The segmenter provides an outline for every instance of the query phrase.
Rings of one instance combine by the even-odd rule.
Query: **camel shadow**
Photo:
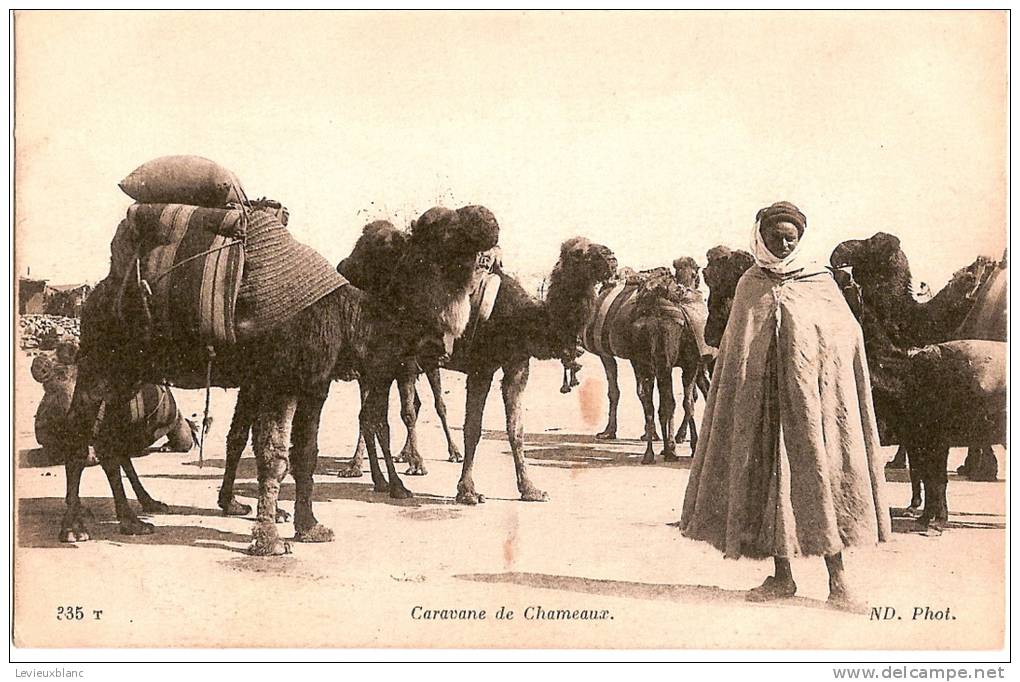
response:
[[[17,464],[18,468],[45,468],[57,466],[63,466],[64,462],[63,458],[49,450],[39,447],[34,448],[26,448],[18,451],[17,460]]]
[[[951,512],[949,522],[945,525],[944,530],[965,529],[988,530],[1005,530],[1006,526],[1004,516],[997,514],[974,512]],[[935,536],[942,535],[938,531],[919,525],[916,517],[906,513],[906,508],[893,507],[889,509],[892,517],[892,531],[896,533]],[[1002,521],[962,520],[958,517],[991,517]]]
[[[644,441],[624,439],[604,440],[596,439],[593,435],[545,432],[524,434],[525,457],[535,465],[562,468],[588,467],[593,468],[641,465],[644,452]],[[692,457],[681,454],[678,462],[664,462],[661,455],[662,443],[658,442],[653,445],[656,459],[655,465],[673,468],[690,469]],[[486,430],[482,434],[482,439],[508,442],[504,431]],[[685,449],[678,445],[678,452],[683,453]]]
[[[168,474],[150,474],[138,473],[143,478],[159,478],[175,480],[197,480],[222,479],[222,472],[226,467],[226,460],[222,458],[205,459],[201,464],[198,460],[183,462],[183,466],[198,468],[199,470],[210,469],[216,469],[220,472],[206,474],[196,473]],[[335,475],[341,466],[350,462],[350,458],[318,456],[315,475]],[[236,475],[236,479],[257,479],[257,464],[253,456],[246,456],[241,458],[238,464]]]
[[[453,498],[412,491],[415,496],[405,499],[394,499],[384,492],[376,492],[370,480],[364,483],[355,483],[347,480],[339,479],[335,481],[316,481],[313,488],[312,498],[313,502],[326,502],[334,500],[348,500],[376,504],[385,504],[394,506],[415,508],[430,505],[449,505],[453,506],[457,504]],[[258,492],[258,484],[254,482],[242,482],[235,485],[234,490],[235,496],[257,500]],[[291,482],[286,482],[281,485],[279,500],[292,502],[295,500],[295,485]]]
[[[86,523],[92,540],[101,540],[116,545],[141,544],[190,546],[225,550],[237,553],[244,553],[244,548],[224,543],[250,543],[250,535],[234,533],[196,525],[158,525],[154,533],[149,535],[128,536],[120,533],[112,499],[106,498],[82,498],[82,505],[87,511]],[[23,498],[18,502],[16,541],[19,548],[77,549],[77,544],[64,543],[57,540],[57,529],[66,507],[63,498]],[[171,514],[159,515],[161,519],[172,515],[195,516],[220,516],[220,512],[187,506],[173,506]],[[138,511],[137,505],[132,503],[133,508]]]
[[[454,575],[458,579],[475,582],[507,584],[566,592],[659,601],[665,600],[688,604],[706,604],[724,602],[734,604],[745,604],[750,607],[759,607],[765,604],[747,602],[745,590],[733,590],[704,585],[647,583],[523,572],[505,572],[501,573],[482,573]],[[827,603],[820,600],[797,596],[775,601],[768,604],[779,606],[799,606],[818,609],[831,610]]]

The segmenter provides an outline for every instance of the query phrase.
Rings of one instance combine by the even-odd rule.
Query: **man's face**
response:
[[[779,222],[769,224],[762,228],[762,236],[766,246],[772,254],[779,258],[785,258],[790,255],[799,242],[800,236],[796,226],[789,222]]]

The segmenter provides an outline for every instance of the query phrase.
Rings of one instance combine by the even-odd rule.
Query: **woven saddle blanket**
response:
[[[178,204],[133,204],[114,239],[112,273],[123,281],[121,299],[132,284],[149,287],[148,305],[155,333],[169,337],[215,345],[228,345],[270,329],[348,282],[327,260],[311,248],[295,240],[281,222],[278,211],[258,209],[245,212],[240,208],[207,208]],[[122,319],[131,317],[120,307]]]
[[[613,283],[603,288],[597,296],[594,310],[581,334],[581,345],[587,351],[602,355],[616,355],[621,342],[615,338],[621,327],[633,324],[643,312],[652,312],[657,316],[670,317],[685,325],[694,338],[702,356],[712,352],[703,338],[708,315],[707,307],[699,291],[686,291],[684,299],[678,304],[671,301],[658,300],[652,311],[642,310],[638,302],[643,281],[624,280]],[[625,325],[618,325],[615,321],[623,321]]]

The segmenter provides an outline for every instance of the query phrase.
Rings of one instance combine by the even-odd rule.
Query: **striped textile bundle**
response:
[[[622,349],[624,345],[617,337],[621,330],[625,331],[643,312],[639,303],[645,279],[629,278],[604,287],[596,298],[595,311],[583,330],[581,336],[582,348],[595,354],[627,357]],[[708,315],[707,307],[700,292],[687,291],[681,303],[660,299],[656,301],[652,313],[675,319],[679,323],[684,323],[693,334],[701,355],[711,352],[704,339],[704,331]]]
[[[149,306],[157,333],[170,337],[199,340],[212,344],[231,344],[236,341],[234,312],[244,267],[244,216],[240,209],[203,208],[181,204],[134,204],[127,210],[128,221],[133,228],[138,247],[140,274],[152,291]],[[137,275],[129,270],[125,275],[125,286]]]
[[[243,337],[265,332],[349,282],[325,258],[313,249],[295,240],[273,211],[254,210],[249,215],[245,248],[245,271],[237,301],[238,336]]]
[[[582,347],[587,351],[600,355],[618,355],[613,349],[616,325],[611,322],[622,317],[631,318],[635,312],[636,296],[640,288],[639,284],[629,284],[624,280],[602,288],[596,299],[595,310],[581,334]],[[615,346],[619,349],[619,341]]]

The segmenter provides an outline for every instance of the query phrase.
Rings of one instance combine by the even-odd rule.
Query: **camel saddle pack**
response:
[[[672,276],[668,268],[656,268],[648,271],[627,274],[618,280],[607,283],[598,293],[593,314],[582,331],[581,340],[583,349],[598,355],[621,356],[621,343],[614,338],[618,329],[630,327],[615,323],[622,320],[635,321],[643,312],[653,312],[657,315],[670,317],[684,323],[693,335],[702,356],[711,352],[703,336],[708,315],[707,307],[700,291],[684,289],[677,300],[650,295],[653,287],[667,278],[672,282]]]
[[[151,336],[216,347],[233,344],[269,330],[348,282],[327,260],[311,248],[296,241],[284,225],[289,214],[278,202],[262,200],[244,205],[232,204],[225,208],[210,208],[179,204],[134,204],[128,209],[126,219],[121,222],[113,242],[111,276],[121,284],[116,303],[119,318],[127,324],[138,324],[138,311],[131,306],[140,296],[143,321]]]

